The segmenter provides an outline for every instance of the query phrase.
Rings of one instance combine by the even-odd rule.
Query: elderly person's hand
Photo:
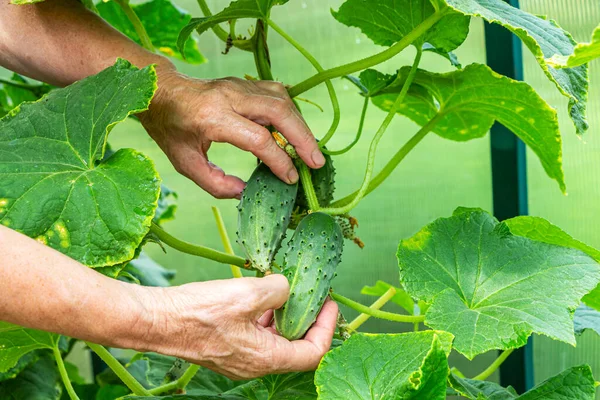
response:
[[[298,174],[289,156],[279,147],[265,126],[272,125],[295,147],[298,154],[311,168],[321,168],[325,161],[315,139],[281,83],[269,81],[248,81],[236,78],[209,80],[193,79],[168,69],[159,70],[159,88],[148,112],[141,114],[141,121],[146,129],[167,155],[176,169],[217,198],[231,198],[239,196],[244,187],[244,182],[236,177],[228,175],[209,161],[207,154],[212,142],[225,142],[250,152],[267,164],[280,179],[288,183],[295,183],[298,179]]]
[[[139,340],[134,343],[139,350],[150,350],[179,357],[221,373],[233,379],[248,379],[271,373],[280,373],[315,369],[323,355],[329,350],[336,324],[338,308],[335,302],[327,300],[316,322],[303,339],[291,342],[279,335],[273,326],[273,310],[281,307],[289,296],[289,286],[286,278],[277,273],[263,278],[245,278],[197,283],[169,288],[148,288],[140,293],[146,308],[135,328],[140,332]]]

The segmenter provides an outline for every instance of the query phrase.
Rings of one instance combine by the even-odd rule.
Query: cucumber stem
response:
[[[349,145],[342,149],[335,151],[324,149],[322,149],[323,153],[331,155],[340,155],[345,153],[352,149],[358,142],[360,140],[362,133],[367,110],[368,108],[370,97],[365,97],[361,114],[357,133],[353,141]]]
[[[149,231],[154,234],[164,243],[170,247],[184,253],[209,259],[226,264],[231,264],[249,270],[254,270],[245,259],[209,248],[204,246],[196,245],[180,240],[171,235],[153,222]]]
[[[347,306],[355,310],[373,317],[396,322],[408,323],[423,322],[426,318],[423,316],[416,316],[406,315],[371,309],[369,307],[345,297],[337,293],[330,293],[330,297],[337,302]]]
[[[495,372],[515,349],[510,349],[502,352],[492,363],[492,364],[481,373],[473,378],[471,379],[478,380],[485,380]]]
[[[71,400],[80,400],[76,393],[69,378],[64,362],[57,343],[53,346],[53,354],[56,361],[61,378],[67,392]]]
[[[291,87],[288,91],[291,97],[295,97],[325,81],[360,71],[384,62],[398,54],[424,34],[444,16],[448,7],[445,8],[432,14],[394,45],[381,52],[369,57],[320,72],[313,76]]]
[[[152,394],[143,387],[117,359],[105,348],[103,346],[88,342],[85,342],[88,347],[97,354],[134,394],[138,396],[149,396]]]
[[[138,16],[130,5],[129,0],[115,0],[133,26],[143,47],[152,52],[154,52],[154,47],[152,42],[146,30]]]
[[[178,389],[185,389],[185,388],[197,373],[201,367],[199,365],[191,364],[187,369],[182,376],[178,379],[174,381],[157,387],[149,390],[150,395],[159,395],[166,392]]]
[[[347,204],[338,208],[334,207],[324,208],[319,211],[332,215],[337,215],[346,214],[354,208],[362,199],[366,194],[368,190],[373,172],[378,144],[403,102],[416,75],[423,51],[418,47],[415,59],[408,75],[399,94],[380,127],[373,138],[370,145],[369,149],[365,174],[362,185],[352,200]]]
[[[322,149],[335,133],[339,125],[340,119],[340,110],[338,98],[332,83],[331,80],[326,80],[325,82],[332,105],[334,116],[330,127],[326,135],[319,141],[319,145]],[[289,35],[271,19],[267,19],[267,24],[304,56],[319,73],[324,72],[324,70],[320,63],[315,59],[313,55],[309,52],[298,42]]]
[[[252,51],[252,46],[248,44],[251,42],[247,39],[239,40],[232,36],[232,40],[231,44],[235,47],[241,50],[248,51]],[[212,27],[213,32],[219,39],[225,43],[228,41],[229,33],[217,24]],[[197,0],[197,4],[198,4],[202,12],[205,17],[210,17],[213,15],[205,0]]]
[[[393,298],[396,293],[396,289],[393,287],[391,287],[368,308],[374,310],[379,310],[387,303]],[[371,315],[365,313],[361,313],[361,314],[348,324],[348,330],[355,331],[371,317]]]
[[[302,160],[298,159],[295,163],[298,170],[304,193],[306,197],[309,208],[309,211],[319,211],[320,207],[312,181],[311,173],[308,167]]]
[[[213,205],[212,209],[220,235],[222,241],[226,252],[231,255],[235,255],[233,249],[232,245],[227,232],[222,216],[218,207],[214,206]],[[234,278],[239,278],[243,277],[241,270],[238,266],[231,264],[230,267]]]
[[[392,158],[376,176],[371,181],[364,195],[365,196],[373,191],[387,179],[394,170],[421,140],[430,132],[431,132],[437,123],[442,119],[443,115],[438,114],[433,118],[416,133]],[[358,195],[358,191],[357,191],[343,198],[333,202],[330,207],[334,208],[338,207],[342,207],[348,204]]]

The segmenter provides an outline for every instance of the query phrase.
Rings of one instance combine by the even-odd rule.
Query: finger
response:
[[[304,120],[297,111],[291,99],[257,94],[253,95],[244,96],[242,100],[235,105],[234,109],[237,113],[258,123],[264,125],[273,125],[295,148],[297,153],[306,163],[310,168],[319,168],[324,165],[325,160],[312,133]]]
[[[273,310],[268,310],[258,319],[257,323],[262,326],[266,328],[270,326],[273,320],[274,313]]]
[[[286,88],[282,83],[277,81],[262,80],[260,81],[254,81],[254,83],[257,87],[261,89],[270,91],[284,98],[288,98],[289,96]]]
[[[228,120],[227,124],[222,124],[210,133],[210,139],[217,142],[227,142],[243,150],[250,152],[263,161],[272,171],[276,175],[283,181],[292,184],[298,181],[298,174],[289,156],[277,145],[270,132],[264,127],[236,114],[232,114]]]
[[[337,304],[329,298],[327,298],[315,322],[306,334],[304,340],[312,343],[317,347],[326,349],[325,352],[330,348],[332,340],[336,328],[338,313],[338,308]]]
[[[247,278],[252,284],[253,288],[251,289],[253,293],[257,298],[256,311],[261,315],[268,310],[279,309],[287,300],[289,296],[289,284],[287,278],[280,274],[273,274],[260,278]]]
[[[183,147],[176,152],[177,156],[176,169],[216,198],[239,198],[246,184],[237,177],[230,175],[226,175],[222,169],[209,161],[204,154],[197,150],[189,147]]]

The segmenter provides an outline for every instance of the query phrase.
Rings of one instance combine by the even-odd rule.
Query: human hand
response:
[[[272,324],[273,310],[282,306],[289,297],[289,285],[286,278],[277,273],[263,278],[243,278],[196,283],[170,288],[146,288],[146,297],[140,299],[147,309],[142,318],[147,318],[146,322],[137,325],[137,330],[142,332],[143,351],[153,351],[178,357],[213,370],[233,379],[248,379],[273,373],[312,370],[317,367],[323,355],[329,350],[335,329],[338,310],[335,302],[327,300],[317,320],[303,339],[291,342],[279,335]]]
[[[289,156],[278,146],[265,126],[272,125],[294,146],[299,156],[312,168],[319,168],[324,165],[325,160],[311,132],[281,83],[270,81],[250,81],[234,78],[211,80],[194,79],[170,70],[162,70],[159,74],[159,88],[147,112],[140,114],[140,120],[150,135],[167,155],[177,171],[189,178],[216,198],[228,198],[239,197],[245,185],[238,177],[228,175],[209,161],[207,154],[212,142],[225,142],[256,155],[283,181],[294,184],[298,179],[298,174]]]

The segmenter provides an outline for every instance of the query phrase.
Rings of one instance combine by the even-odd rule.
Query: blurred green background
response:
[[[357,233],[366,245],[362,250],[348,242],[333,286],[339,292],[360,302],[369,303],[374,299],[360,294],[361,288],[381,280],[398,285],[398,274],[395,253],[399,240],[411,236],[422,226],[441,216],[448,216],[458,206],[479,207],[492,211],[489,137],[458,144],[432,135],[424,139],[379,189],[367,197],[352,213],[361,223]],[[559,113],[564,143],[564,164],[569,194],[563,197],[555,182],[546,177],[536,156],[528,152],[529,201],[531,214],[546,218],[590,245],[600,247],[600,217],[597,211],[600,192],[600,104],[597,100],[600,89],[600,63],[592,64],[589,115],[591,129],[583,139],[577,138],[566,111],[567,101],[546,78],[529,52],[524,51],[525,77]],[[164,226],[169,232],[184,240],[223,249],[210,207],[219,206],[232,239],[237,228],[236,200],[215,200],[175,171],[166,158],[137,122],[128,120],[115,128],[109,140],[114,147],[135,147],[153,158],[165,184],[179,193],[177,218]],[[341,25],[330,15],[330,8],[337,9],[343,0],[297,0],[273,9],[272,18],[292,36],[304,45],[326,69],[382,51],[356,29]],[[600,378],[600,338],[589,332],[579,338],[577,349],[538,336],[534,337],[535,377],[538,382],[572,365],[590,363]],[[522,9],[554,18],[578,40],[588,41],[592,31],[600,20],[600,6],[596,0],[521,0]],[[180,71],[198,78],[256,75],[251,54],[234,49],[227,55],[222,55],[223,44],[209,32],[198,39],[200,49],[209,61],[199,67],[176,62]],[[384,117],[384,113],[370,106],[362,140],[352,151],[336,158],[336,197],[341,197],[357,189],[363,177],[368,143]],[[227,266],[168,250],[165,255],[157,246],[149,245],[147,252],[164,266],[178,270],[175,284],[231,277]],[[314,74],[313,68],[296,51],[273,32],[268,39],[275,78],[287,84],[295,84]],[[328,147],[337,150],[353,140],[363,100],[346,80],[338,79],[333,82],[339,94],[342,112],[340,127]],[[215,144],[209,153],[211,160],[229,173],[247,179],[255,165],[254,157],[227,145]],[[383,165],[416,130],[417,126],[406,118],[397,117],[382,139],[376,161],[376,169]],[[307,121],[317,138],[323,136],[331,122],[331,109],[325,87],[319,87],[301,95],[325,107],[323,113],[311,105],[300,103]],[[473,20],[469,39],[456,52],[463,65],[475,62],[485,63],[483,24],[480,20]],[[471,363],[454,354],[451,362],[469,376],[479,373],[495,355],[486,353]],[[370,332],[396,332],[408,328],[371,318],[361,329]],[[446,60],[428,52],[421,63],[422,68],[441,72],[453,69]],[[409,49],[380,67],[386,73],[413,62],[414,50]],[[192,0],[173,0],[196,16],[200,15],[196,2]],[[208,1],[213,11],[221,10],[228,1]],[[351,320],[357,313],[345,308],[346,317]],[[394,304],[385,309],[400,311]],[[238,24],[239,33],[248,25]],[[241,255],[241,249],[234,244],[235,250]]]

